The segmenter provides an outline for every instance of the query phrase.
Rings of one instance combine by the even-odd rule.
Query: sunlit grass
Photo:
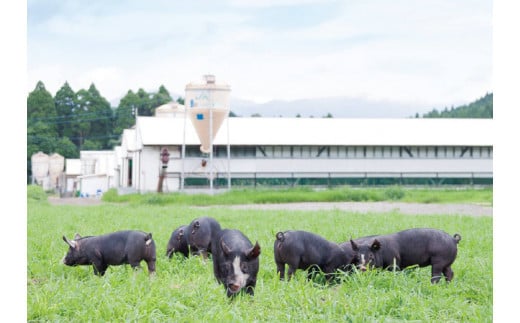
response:
[[[444,188],[407,188],[399,186],[390,186],[388,187],[375,188],[341,187],[328,189],[314,190],[309,187],[304,187],[288,189],[234,189],[230,191],[212,195],[202,194],[167,193],[159,194],[154,193],[118,195],[116,189],[112,189],[103,195],[103,200],[107,202],[158,205],[176,204],[205,206],[211,205],[248,204],[306,202],[357,202],[394,201],[428,203],[474,203],[492,205],[493,197],[493,188],[466,188],[462,189]]]
[[[112,203],[89,207],[53,206],[38,199],[30,199],[28,203],[27,226],[27,315],[28,321],[105,322],[293,322],[312,321],[325,322],[408,321],[437,322],[492,322],[493,227],[491,217],[479,217],[438,215],[418,216],[395,213],[357,213],[339,210],[321,211],[275,211],[253,210],[244,211],[215,206],[203,210],[182,204]],[[456,232],[462,235],[458,256],[453,266],[455,277],[451,284],[430,285],[430,268],[412,269],[401,272],[373,271],[340,276],[341,283],[328,286],[316,281],[307,281],[305,273],[299,270],[291,282],[282,282],[277,278],[273,252],[274,237],[277,231],[296,229],[312,231],[336,242],[343,242],[352,237],[393,232],[412,227],[434,227],[452,234]],[[172,231],[181,224],[188,224],[193,218],[207,214],[217,219],[223,227],[242,230],[253,242],[258,241],[262,248],[257,286],[254,297],[244,296],[231,301],[225,295],[224,288],[214,280],[211,261],[204,263],[198,256],[185,259],[176,256],[170,261],[165,256],[167,242]],[[109,267],[104,277],[95,277],[91,266],[67,267],[60,263],[67,249],[61,235],[71,237],[77,232],[83,235],[95,235],[123,229],[136,229],[152,232],[157,248],[157,276],[149,278],[144,261],[143,269],[135,272],[128,266]]]

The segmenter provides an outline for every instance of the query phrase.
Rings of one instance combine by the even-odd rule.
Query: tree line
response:
[[[493,93],[487,93],[485,96],[469,104],[460,106],[455,108],[452,106],[450,110],[446,107],[441,112],[434,108],[434,109],[427,113],[423,114],[422,118],[493,118]],[[416,114],[415,118],[419,118],[418,114]]]
[[[27,182],[30,183],[31,177],[31,156],[35,153],[41,151],[47,154],[57,153],[66,158],[79,158],[80,150],[111,150],[120,143],[123,130],[132,127],[135,123],[136,114],[143,116],[152,116],[156,107],[174,101],[166,88],[162,84],[157,92],[147,92],[141,88],[136,92],[129,90],[114,109],[92,83],[88,89],[73,90],[67,82],[58,90],[54,96],[46,89],[43,81],[38,81],[34,90],[29,93],[27,99]],[[176,101],[183,105],[184,101],[180,96]]]

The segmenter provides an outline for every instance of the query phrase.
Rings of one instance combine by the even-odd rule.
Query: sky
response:
[[[186,84],[193,81],[201,81],[204,74],[214,74],[217,81],[229,84],[234,98],[263,103],[273,100],[294,100],[314,98],[345,97],[442,107],[471,102],[492,91],[492,0],[486,0],[352,0],[346,1],[324,0],[259,0],[129,1],[27,0],[27,93],[33,90],[40,79],[53,96],[66,81],[76,91],[93,83],[105,98],[114,102],[131,90],[136,91],[140,88],[154,93],[163,84],[173,95],[183,95]]]

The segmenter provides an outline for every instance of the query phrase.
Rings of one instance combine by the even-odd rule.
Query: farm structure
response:
[[[122,144],[115,155],[118,178],[113,181],[116,187],[139,192],[155,192],[161,171],[166,171],[164,191],[176,191],[186,188],[206,187],[211,179],[217,187],[226,188],[229,172],[232,186],[271,185],[314,185],[319,186],[369,184],[492,184],[493,170],[492,120],[480,119],[355,119],[333,118],[227,118],[214,138],[212,163],[208,163],[208,155],[200,151],[200,142],[193,126],[178,112],[175,117],[137,117],[135,128],[125,130],[122,137]],[[165,147],[169,153],[167,164],[161,163],[161,153]]]

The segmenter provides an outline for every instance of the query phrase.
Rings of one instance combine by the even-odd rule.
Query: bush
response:
[[[35,201],[47,201],[47,195],[43,189],[43,188],[37,185],[28,185],[27,190],[27,200],[30,201],[30,200]]]
[[[391,186],[393,187],[389,187],[384,190],[384,195],[386,199],[393,200],[398,200],[402,199],[405,195],[405,192],[403,188],[398,186]]]
[[[102,200],[106,202],[115,202],[119,201],[117,189],[113,188],[111,188],[104,193],[102,197]]]

